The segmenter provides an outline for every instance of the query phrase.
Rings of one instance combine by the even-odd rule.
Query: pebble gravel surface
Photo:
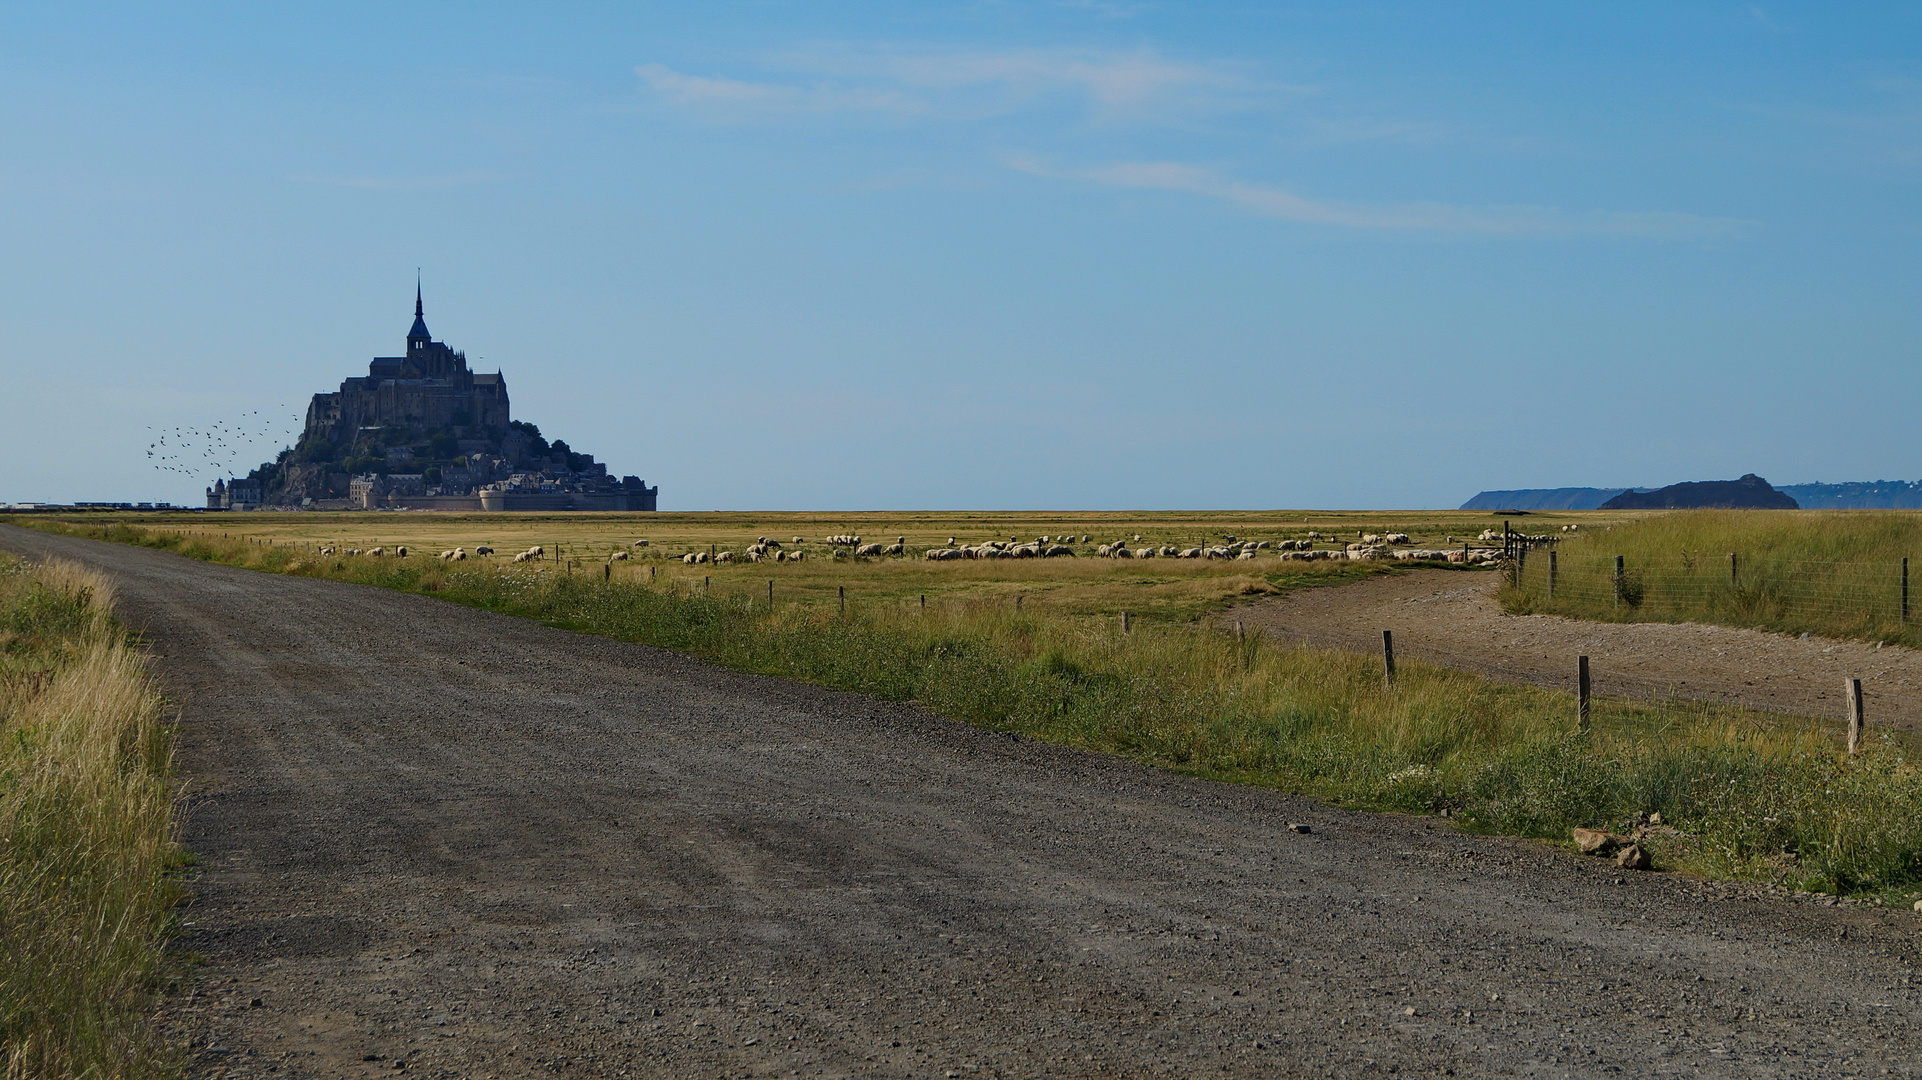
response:
[[[184,942],[205,964],[163,1014],[207,1077],[667,1077],[1880,1076],[1918,1072],[1917,916],[1618,868],[1540,844],[1458,834],[1442,821],[1347,812],[1271,792],[1206,782],[944,721],[916,707],[718,669],[674,654],[377,589],[241,571],[157,552],[1,528],[0,548],[92,563],[117,577],[123,617],[144,631],[181,720],[180,765],[191,784],[185,839],[200,858]]]

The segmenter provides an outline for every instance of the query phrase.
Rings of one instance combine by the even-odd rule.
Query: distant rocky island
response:
[[[1803,509],[1922,509],[1922,481],[1877,480],[1845,483],[1809,483],[1776,486],[1773,490],[1787,496]],[[1582,510],[1597,509],[1626,492],[1645,494],[1659,490],[1645,487],[1624,488],[1569,487],[1549,489],[1515,489],[1482,491],[1462,505],[1462,510]]]
[[[244,477],[218,482],[205,493],[208,509],[235,510],[266,506],[319,509],[604,510],[655,511],[658,491],[635,476],[613,477],[605,464],[557,439],[549,442],[535,425],[510,418],[505,376],[470,371],[463,353],[433,339],[426,326],[419,287],[405,356],[373,358],[367,376],[346,378],[337,392],[314,394],[300,442]]]
[[[1605,510],[1713,508],[1800,509],[1798,501],[1776,489],[1765,480],[1752,473],[1731,481],[1686,482],[1671,485],[1652,491],[1625,491],[1603,503],[1599,508]]]

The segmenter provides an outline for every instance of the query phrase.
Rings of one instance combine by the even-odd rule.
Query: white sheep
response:
[[[631,547],[645,547],[649,546],[650,541],[647,539],[637,539],[632,542]]]
[[[610,561],[626,561],[631,557],[627,551],[616,551],[610,555]]]

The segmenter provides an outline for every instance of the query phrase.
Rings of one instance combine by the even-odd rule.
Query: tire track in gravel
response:
[[[1340,811],[1270,792],[1204,782],[950,723],[913,707],[715,668],[677,655],[377,589],[241,571],[157,552],[0,528],[0,548],[91,563],[117,578],[124,618],[147,632],[162,680],[181,708],[180,765],[192,781],[186,840],[202,858],[187,945],[208,961],[165,1018],[193,1041],[201,1075],[238,1077],[441,1076],[1315,1076],[1372,1073],[1477,1076],[1786,1076],[1917,1071],[1916,917],[1617,869],[1528,843],[1455,834],[1438,822]]]

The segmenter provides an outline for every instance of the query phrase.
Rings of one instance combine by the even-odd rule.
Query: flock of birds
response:
[[[258,464],[259,447],[265,446],[266,459],[270,459],[280,445],[291,445],[293,433],[299,431],[305,418],[291,413],[292,430],[277,427],[272,417],[264,417],[259,410],[251,410],[233,421],[216,421],[203,430],[190,427],[147,427],[148,432],[158,432],[145,453],[154,470],[200,479],[212,479],[244,474]]]

